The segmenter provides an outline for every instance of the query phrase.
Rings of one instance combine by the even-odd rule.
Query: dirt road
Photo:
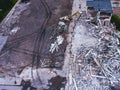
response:
[[[67,43],[65,39],[64,43],[60,47],[59,52],[54,52],[52,55],[49,51],[51,42],[54,42],[54,39],[50,39],[50,38],[54,31],[54,28],[56,28],[58,22],[60,17],[71,13],[72,4],[72,0],[46,0],[46,2],[48,5],[51,12],[51,16],[46,25],[43,29],[45,30],[43,32],[41,29],[42,26],[47,13],[44,6],[42,5],[41,0],[30,0],[30,5],[20,16],[19,22],[11,26],[11,28],[14,27],[19,26],[20,28],[20,30],[14,35],[9,36],[9,38],[5,46],[6,47],[2,50],[6,52],[5,53],[1,58],[0,65],[3,70],[3,72],[1,73],[8,71],[7,73],[11,75],[15,74],[12,72],[16,72],[20,73],[25,67],[30,65],[31,67],[33,61],[33,57],[36,55],[39,57],[40,61],[45,61],[46,65],[41,67],[56,68],[62,68],[63,64],[64,57],[64,53],[66,48]],[[42,34],[43,36],[43,38],[40,42],[39,40],[39,44],[36,47],[36,40],[39,36],[40,38]],[[38,53],[38,50],[34,48],[38,47],[40,46],[41,48]],[[35,65],[39,63],[41,66],[40,62],[34,62]],[[65,34],[64,36],[63,34],[64,38],[66,38]],[[41,33],[38,33],[39,32]]]

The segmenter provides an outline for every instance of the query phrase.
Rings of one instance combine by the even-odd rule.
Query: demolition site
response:
[[[120,30],[117,28],[115,23],[111,23],[111,19],[114,14],[119,12],[115,12],[115,5],[112,5],[113,1],[119,3],[120,1],[106,0],[17,0],[7,15],[3,19],[0,24],[0,90],[120,90]],[[120,8],[118,4],[117,11],[119,7]],[[0,7],[0,11],[2,10]]]

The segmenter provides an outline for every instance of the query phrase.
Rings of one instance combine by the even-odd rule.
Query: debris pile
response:
[[[52,37],[52,38],[57,38],[55,42],[51,44],[50,50],[49,50],[52,54],[55,50],[58,51],[59,47],[57,46],[63,43],[64,37],[63,39],[62,34],[67,32],[68,27],[66,23],[72,21],[74,17],[77,19],[79,19],[82,13],[82,12],[77,11],[76,13],[75,11],[75,13],[71,15],[65,16],[59,18],[60,20],[57,27],[54,31],[55,31]],[[56,36],[57,36],[58,37],[56,37]],[[59,43],[60,41],[60,44]]]
[[[73,38],[71,51],[74,58],[71,62],[71,66],[70,68],[68,82],[66,88],[69,90],[111,90],[111,86],[112,87],[118,88],[120,84],[120,52],[118,36],[120,34],[116,34],[115,28],[110,25],[111,26],[107,26],[95,25],[91,23],[83,17],[83,18],[79,20],[79,21],[76,25],[76,27],[73,34]]]
[[[60,45],[63,43],[64,39],[60,34],[58,37],[57,35],[57,40],[53,43],[52,43],[49,51],[52,53],[56,50],[57,52],[59,48],[59,44]]]
[[[64,39],[64,38],[62,34],[67,32],[68,27],[67,26],[65,22],[61,21],[59,21],[58,25],[54,30],[54,32],[50,39],[53,39],[54,41],[55,42],[51,43],[50,50],[48,50],[52,53],[56,50],[58,53],[59,45],[61,45],[63,43]]]

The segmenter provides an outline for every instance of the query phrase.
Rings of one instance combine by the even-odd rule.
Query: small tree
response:
[[[114,23],[115,23],[116,27],[116,29],[120,31],[120,15],[112,15],[111,22]]]

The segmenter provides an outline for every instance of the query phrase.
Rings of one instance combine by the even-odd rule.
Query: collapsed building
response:
[[[79,17],[76,14],[75,20],[70,21],[75,23],[73,26],[74,31],[72,32],[70,31],[71,27],[68,32],[72,33],[72,38],[71,42],[69,41],[71,47],[70,48],[69,47],[70,51],[66,51],[67,54],[70,53],[70,57],[65,56],[68,60],[68,63],[65,58],[64,64],[60,59],[60,61],[56,60],[55,65],[59,66],[63,65],[62,69],[58,70],[54,68],[45,68],[49,66],[50,62],[46,63],[46,61],[50,61],[46,59],[41,60],[41,67],[43,68],[36,68],[38,69],[29,66],[25,68],[24,69],[20,75],[16,75],[14,79],[10,78],[10,81],[9,77],[2,81],[3,83],[1,84],[6,84],[5,80],[10,82],[7,82],[13,85],[14,85],[14,83],[10,83],[15,81],[16,85],[20,85],[21,79],[21,78],[27,80],[27,79],[31,79],[31,84],[36,87],[40,90],[52,90],[105,90],[113,90],[113,88],[117,89],[119,88],[120,80],[120,47],[119,49],[120,42],[119,44],[120,33],[115,30],[115,28],[110,22],[112,11],[110,0],[74,0],[76,6],[76,3],[80,3],[79,9],[78,12],[81,12]],[[60,49],[62,50],[62,48],[59,48],[64,42],[65,38],[61,36],[63,35],[57,32],[51,38],[56,39],[50,45],[48,51],[52,54],[59,52]],[[66,22],[64,22],[64,23],[60,21],[55,29],[66,32],[67,26]],[[16,27],[11,30],[10,34],[14,34],[20,28]],[[72,19],[71,18],[72,14],[69,19],[69,15],[66,20]],[[28,85],[27,88],[31,88],[31,85]],[[59,19],[63,19],[66,17],[63,17]],[[9,21],[12,22],[13,18]],[[87,7],[83,5],[87,4]],[[27,83],[23,83],[23,86],[25,84]],[[7,22],[9,23],[8,25],[12,23]],[[19,90],[21,89],[16,89]]]
[[[119,44],[120,46],[119,39],[119,35],[118,31],[116,31],[114,26],[110,23],[111,16],[112,14],[112,10],[110,2],[110,0],[87,0],[87,5],[88,7],[86,11],[82,11],[82,8],[81,11],[83,12],[80,18],[77,22],[75,27],[74,30],[72,38],[71,54],[71,56],[72,54],[70,63],[71,65],[69,69],[68,78],[68,82],[66,86],[66,90],[119,90],[120,80],[120,49]]]
[[[111,17],[113,10],[112,12],[112,8],[111,1],[109,0],[87,0],[87,9],[89,14],[93,17],[95,17],[94,20],[97,21],[96,19],[98,19],[98,18],[102,20],[103,21],[104,21],[103,25],[104,24],[106,23],[104,22],[110,22]]]

